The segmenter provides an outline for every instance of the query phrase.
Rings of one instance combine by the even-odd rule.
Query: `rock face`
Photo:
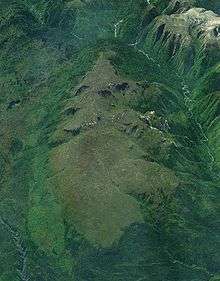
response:
[[[37,281],[135,281],[139,280],[160,281],[202,281],[219,280],[219,250],[220,246],[218,222],[219,214],[220,125],[219,121],[220,65],[220,40],[219,1],[187,0],[139,0],[65,1],[61,0],[47,1],[22,0],[18,1],[0,1],[0,167],[0,281],[32,280]]]
[[[192,8],[188,9],[184,6],[186,10],[181,11],[181,13],[173,14],[165,14],[156,18],[152,23],[148,29],[151,37],[152,43],[148,48],[149,41],[146,41],[146,49],[154,47],[154,48],[162,50],[163,59],[176,61],[177,65],[181,71],[188,72],[192,69],[198,68],[198,62],[204,62],[210,66],[211,66],[217,62],[213,60],[213,56],[218,59],[220,46],[219,33],[220,19],[218,15],[211,11],[208,11],[202,8]],[[208,58],[204,58],[204,56],[208,56]]]

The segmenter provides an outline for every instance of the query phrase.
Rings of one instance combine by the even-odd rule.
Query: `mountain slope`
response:
[[[0,281],[22,280],[47,281],[147,280],[152,281],[216,281],[220,279],[219,266],[219,177],[220,155],[219,90],[220,40],[219,1],[186,0],[148,1],[141,0],[111,1],[76,0],[72,1],[57,0],[53,1],[0,1],[0,88],[1,92],[0,103],[1,116],[0,165],[1,176],[0,185]]]

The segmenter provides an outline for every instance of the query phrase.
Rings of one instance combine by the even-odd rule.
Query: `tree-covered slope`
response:
[[[220,91],[220,8],[218,0],[207,1],[197,0],[126,0],[122,1],[110,0],[0,0],[0,171],[0,281],[141,281],[220,281],[219,181],[220,157],[220,123],[219,119]]]

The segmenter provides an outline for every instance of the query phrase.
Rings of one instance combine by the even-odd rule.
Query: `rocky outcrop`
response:
[[[212,57],[219,58],[220,42],[219,31],[220,21],[219,16],[213,12],[200,8],[192,8],[185,11],[179,11],[180,13],[168,15],[167,14],[157,17],[148,28],[150,39],[146,41],[145,47],[150,53],[150,48],[153,48],[156,53],[157,51],[162,59],[171,61],[179,70],[179,71],[189,75],[189,71],[194,71],[192,75],[201,75],[201,64],[211,67],[217,62]]]

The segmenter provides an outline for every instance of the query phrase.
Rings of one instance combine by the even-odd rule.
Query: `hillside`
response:
[[[0,0],[0,174],[0,281],[195,281],[220,281],[220,229],[219,225],[220,205],[220,42],[220,0],[62,0]]]

